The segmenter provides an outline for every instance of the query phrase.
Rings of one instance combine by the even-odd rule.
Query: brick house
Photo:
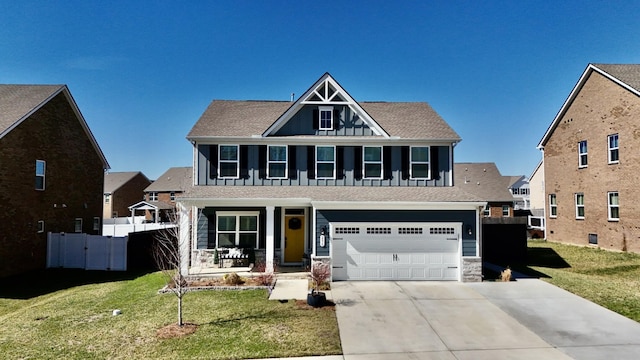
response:
[[[444,280],[477,281],[481,279],[480,239],[480,214],[486,203],[482,198],[454,185],[454,147],[461,140],[458,134],[425,102],[357,102],[330,74],[325,73],[295,101],[236,101],[214,100],[186,136],[194,148],[193,183],[177,201],[184,215],[191,214],[192,233],[181,217],[182,235],[192,237],[183,242],[183,251],[189,252],[192,268],[207,263],[211,253],[226,248],[248,248],[270,266],[301,266],[310,258],[312,265],[322,262],[331,264],[333,280]]]
[[[129,206],[140,201],[145,196],[144,189],[152,183],[143,173],[139,172],[112,172],[104,174],[104,192],[103,219],[109,219],[130,216]]]
[[[63,85],[0,85],[0,277],[46,267],[47,232],[81,232],[101,235],[102,198],[104,171],[110,167],[67,87]]]
[[[191,186],[192,180],[192,167],[171,167],[156,180],[144,189],[145,204],[135,204],[132,208],[143,206],[152,208],[152,210],[146,210],[146,218],[150,220],[163,222],[172,221],[170,212],[176,210],[176,198],[182,195],[187,187]]]
[[[495,163],[454,163],[454,181],[456,185],[468,192],[476,195],[488,202],[482,212],[482,217],[501,218],[514,216],[514,198],[509,189],[511,177],[501,175]]]
[[[582,245],[590,245],[611,250],[640,252],[640,195],[637,190],[636,181],[640,167],[640,78],[640,65],[589,64],[562,106],[538,145],[542,151],[544,168],[546,236],[547,240]]]

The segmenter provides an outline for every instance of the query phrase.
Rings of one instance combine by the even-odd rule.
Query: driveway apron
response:
[[[343,351],[344,359],[480,359],[571,359],[491,301],[476,288],[457,282],[405,282],[379,281],[375,282],[333,282],[332,287],[333,296],[337,305],[336,309]]]

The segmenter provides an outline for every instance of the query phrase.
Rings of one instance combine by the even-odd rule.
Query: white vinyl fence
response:
[[[127,271],[127,247],[128,237],[114,237],[108,236],[90,235],[82,233],[48,233],[47,246],[47,268],[77,268],[89,270],[102,270],[123,271]]]

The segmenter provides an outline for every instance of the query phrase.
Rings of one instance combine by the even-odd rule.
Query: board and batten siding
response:
[[[463,222],[461,233],[462,233],[462,256],[476,256],[477,249],[475,236],[476,232],[476,213],[472,210],[420,210],[416,211],[402,210],[318,210],[316,214],[316,234],[315,238],[316,244],[316,256],[329,256],[331,252],[331,242],[329,228],[330,222],[405,222],[409,223],[424,222]],[[324,225],[327,228],[325,248],[320,246],[320,231]],[[472,232],[471,236],[466,230],[470,228]]]
[[[289,175],[287,179],[266,179],[266,155],[267,145],[241,145],[239,158],[240,170],[240,178],[217,178],[217,145],[199,145],[197,156],[197,185],[234,186],[385,186],[450,186],[450,154],[451,148],[447,146],[430,146],[430,152],[431,180],[421,180],[408,179],[406,159],[409,146],[383,146],[383,163],[386,170],[383,179],[367,179],[362,177],[362,146],[336,146],[336,179],[315,179],[315,155],[314,146],[296,145],[289,145],[288,168]]]

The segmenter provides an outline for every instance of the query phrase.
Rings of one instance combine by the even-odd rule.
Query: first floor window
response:
[[[268,145],[268,154],[267,167],[268,173],[266,177],[276,179],[283,179],[287,178],[287,145],[280,145],[276,146]]]
[[[503,205],[502,208],[502,216],[504,217],[508,217],[509,215],[509,206],[507,205]]]
[[[239,178],[239,145],[220,145],[219,150],[218,169],[220,178]]]
[[[93,220],[93,230],[98,231],[96,230],[100,230],[100,219],[101,221],[100,217],[94,217]]]
[[[257,248],[258,244],[258,213],[249,212],[233,213],[219,212],[217,216],[217,224],[216,247],[221,248],[225,247],[230,248],[236,247],[243,248]]]
[[[411,147],[410,156],[410,177],[414,179],[430,179],[429,158],[429,147]]]
[[[335,179],[335,146],[316,146],[316,178],[321,179]]]
[[[553,218],[557,217],[557,203],[556,194],[550,194],[549,197],[549,216]]]
[[[608,135],[608,161],[610,164],[613,163],[618,163],[619,161],[619,153],[618,134]]]
[[[382,178],[382,147],[377,146],[375,147],[369,147],[365,146],[363,149],[363,169],[365,178],[375,178],[377,179]]]
[[[608,219],[611,220],[619,220],[619,196],[618,192],[608,192]]]
[[[45,180],[46,166],[46,162],[42,160],[36,160],[35,167],[36,165],[35,174],[35,189],[38,190],[45,190]]]
[[[489,204],[486,204],[483,211],[483,216],[485,217],[489,217],[490,215],[490,208]]]
[[[176,197],[175,192],[170,192],[170,201],[175,201]]]
[[[45,222],[43,220],[39,220],[37,224],[37,232],[40,233],[44,233],[45,229]]]
[[[580,193],[576,193],[575,195],[576,213],[576,219],[584,219],[585,215],[584,200],[584,194]]]
[[[74,232],[79,233],[81,233],[83,228],[83,219],[81,218],[76,218],[74,221]]]
[[[104,203],[109,205],[110,201],[111,194],[107,193],[105,194],[104,195]]]
[[[579,154],[579,167],[587,167],[588,163],[587,158],[587,141],[585,140],[579,142],[578,150]]]

